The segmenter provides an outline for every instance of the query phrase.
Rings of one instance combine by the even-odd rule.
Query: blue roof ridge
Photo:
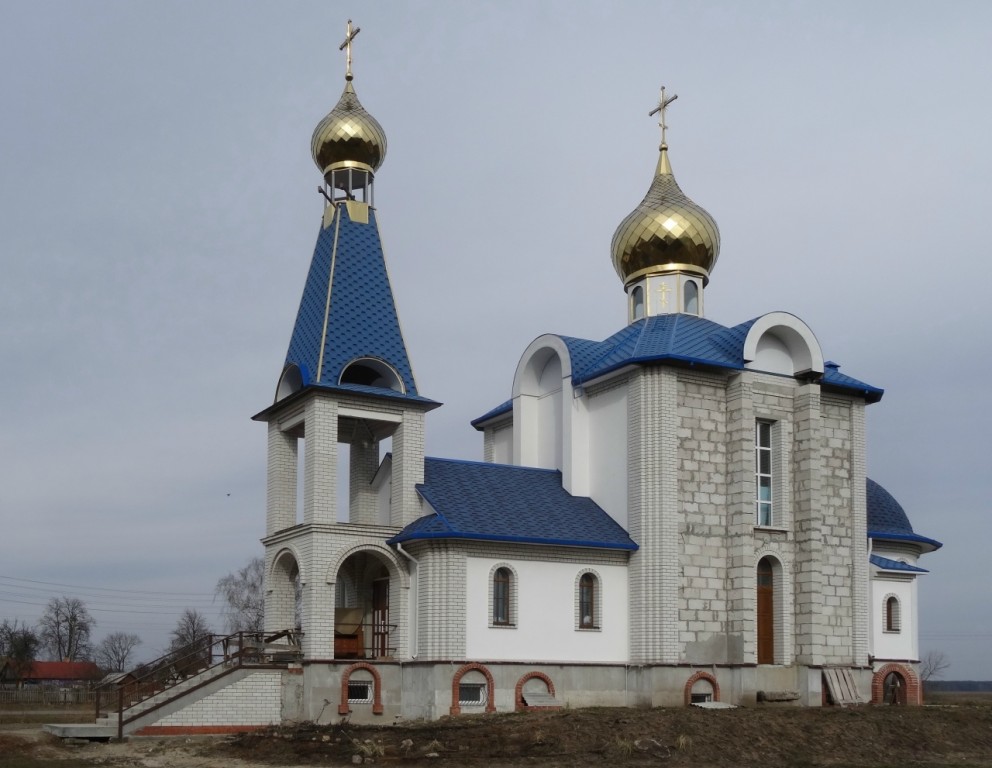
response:
[[[490,467],[507,468],[517,470],[523,470],[537,472],[560,473],[559,469],[553,469],[537,467],[532,467],[494,462],[489,462],[482,460],[476,460],[460,459],[441,457],[425,457],[425,461],[434,461],[451,463],[455,464],[476,465]]]

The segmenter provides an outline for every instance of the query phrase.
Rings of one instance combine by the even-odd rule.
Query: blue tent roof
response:
[[[559,336],[568,349],[572,367],[571,383],[576,386],[628,365],[664,362],[738,370],[745,368],[743,353],[745,339],[756,318],[732,327],[726,327],[704,318],[685,314],[670,314],[650,317],[632,323],[601,342],[565,336]],[[883,390],[841,373],[837,365],[832,363],[826,367],[820,382],[825,387],[852,392],[872,403],[882,398]],[[504,403],[471,422],[476,428],[485,421],[510,409],[510,403]]]
[[[869,558],[872,564],[882,569],[892,571],[898,571],[910,573],[930,573],[925,569],[912,565],[873,554]]]
[[[388,543],[427,539],[465,539],[627,550],[636,550],[637,546],[618,523],[589,498],[572,496],[563,489],[560,471],[477,462],[426,458],[424,483],[417,486],[419,493],[434,511],[409,525]]]
[[[369,223],[351,221],[346,205],[338,204],[329,225],[320,230],[286,357],[286,365],[295,364],[300,368],[304,386],[337,386],[344,368],[358,358],[373,358],[389,364],[399,375],[407,395],[416,396],[417,391],[410,362],[400,329],[394,300],[386,268],[374,209],[369,209]]]

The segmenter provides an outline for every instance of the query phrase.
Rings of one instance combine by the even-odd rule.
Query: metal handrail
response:
[[[192,688],[185,689],[174,697],[165,696],[162,700],[130,717],[125,717],[124,712],[139,703],[160,695],[198,675],[213,669],[223,668],[222,675],[246,665],[256,666],[292,660],[301,656],[300,638],[303,633],[293,628],[272,633],[254,632],[238,632],[223,636],[208,635],[184,647],[168,653],[137,668],[116,684],[116,699],[118,738],[122,738],[124,725],[171,702]],[[95,702],[96,718],[100,717],[100,696],[98,691]],[[198,685],[206,684],[220,675],[214,675]]]

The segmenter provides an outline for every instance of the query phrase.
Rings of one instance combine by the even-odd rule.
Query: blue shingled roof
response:
[[[355,358],[375,358],[386,362],[398,372],[408,395],[417,396],[412,369],[402,336],[382,250],[375,211],[370,208],[368,224],[351,221],[345,205],[338,205],[331,223],[319,233],[285,362],[297,365],[301,371],[304,386],[337,386],[342,372]]]
[[[869,559],[872,564],[885,570],[894,571],[900,571],[910,573],[929,573],[928,570],[874,554],[872,554]]]
[[[602,342],[564,336],[559,337],[568,349],[572,367],[571,383],[577,386],[628,365],[661,362],[669,362],[737,370],[744,369],[743,347],[748,333],[756,318],[732,327],[726,327],[704,318],[685,314],[669,314],[645,318],[628,325]],[[881,398],[883,390],[840,373],[836,364],[832,363],[824,369],[821,384],[829,388],[851,391],[873,403]],[[510,408],[504,404],[472,421],[474,427]]]
[[[572,496],[563,489],[561,472],[557,471],[478,462],[425,458],[425,482],[417,486],[418,492],[434,511],[405,527],[390,543],[427,539],[463,539],[628,550],[636,550],[637,546],[622,527],[590,498]]]
[[[903,508],[887,490],[869,477],[866,481],[867,520],[868,535],[870,538],[903,541],[921,544],[930,549],[938,549],[943,545],[939,542],[915,533]]]

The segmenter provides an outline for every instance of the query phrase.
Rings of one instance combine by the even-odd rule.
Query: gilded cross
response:
[[[666,137],[667,125],[665,121],[665,113],[668,106],[678,98],[677,94],[672,95],[670,98],[666,98],[665,86],[661,86],[660,97],[658,105],[649,113],[649,117],[660,113],[659,122],[659,126],[661,130],[661,142],[662,146],[667,146]]]
[[[352,21],[350,18],[347,23],[347,32],[346,37],[339,47],[339,50],[346,50],[346,80],[350,82],[353,78],[352,69],[352,42],[360,31],[359,27],[352,28]]]
[[[667,308],[668,304],[668,294],[671,289],[666,283],[661,283],[658,288],[658,290],[660,301],[660,306],[663,308]]]

